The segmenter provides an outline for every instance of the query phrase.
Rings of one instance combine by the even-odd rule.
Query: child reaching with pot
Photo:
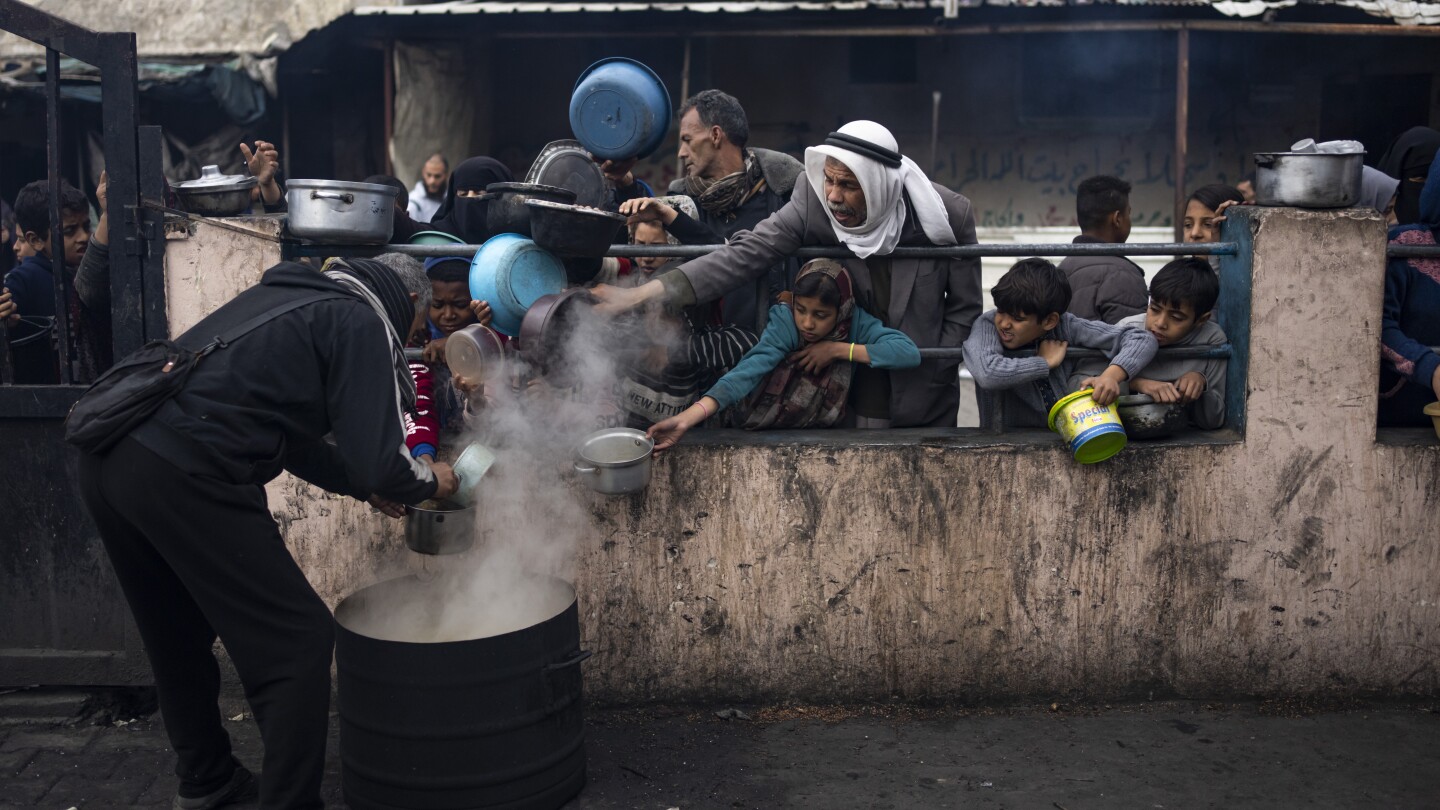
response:
[[[844,414],[855,362],[881,369],[903,369],[918,366],[921,359],[915,343],[902,332],[882,326],[880,321],[855,305],[852,282],[847,271],[836,261],[820,259],[807,263],[800,271],[788,300],[771,308],[768,324],[757,345],[690,408],[649,428],[648,435],[654,439],[657,453],[675,445],[688,430],[726,408],[738,405],[737,421],[746,429],[830,427],[838,423]]]

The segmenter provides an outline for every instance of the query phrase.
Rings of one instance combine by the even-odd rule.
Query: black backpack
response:
[[[352,297],[341,293],[320,293],[288,301],[223,332],[199,350],[191,350],[169,339],[152,341],[119,361],[92,384],[71,409],[65,421],[64,439],[89,454],[103,454],[156,412],[162,404],[180,391],[189,375],[205,356],[222,348],[260,326],[294,309],[322,300]]]

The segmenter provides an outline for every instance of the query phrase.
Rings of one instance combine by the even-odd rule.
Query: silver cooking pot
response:
[[[643,490],[650,482],[653,441],[642,431],[626,428],[612,428],[592,433],[583,440],[578,449],[574,469],[591,489],[603,494],[610,495],[629,494]]]
[[[201,177],[194,180],[175,183],[171,186],[185,211],[198,215],[216,217],[230,217],[242,215],[251,207],[251,192],[258,184],[257,178],[247,175],[223,175],[217,165],[203,166]]]
[[[1275,152],[1255,154],[1256,173],[1255,180],[1256,203],[1260,205],[1324,209],[1352,207],[1359,201],[1364,152],[1332,153]]]
[[[286,183],[289,231],[294,236],[310,241],[332,243],[387,244],[392,236],[395,212],[394,202],[400,190],[385,185],[322,180],[291,180]]]
[[[408,547],[418,553],[433,555],[456,554],[470,549],[474,543],[476,512],[475,507],[465,507],[453,502],[443,501],[426,501],[419,505],[406,507],[405,539]]]

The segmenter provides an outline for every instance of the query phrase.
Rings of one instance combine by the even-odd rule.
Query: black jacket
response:
[[[415,504],[432,496],[437,486],[428,467],[412,459],[404,443],[405,429],[387,332],[375,310],[337,284],[303,265],[284,261],[266,271],[260,284],[243,292],[176,339],[182,346],[198,350],[224,331],[282,302],[316,291],[345,293],[343,298],[320,300],[282,315],[200,360],[181,392],[131,434],[136,440],[185,471],[240,483],[264,484],[285,470],[327,490],[364,499],[374,494],[405,503]]]

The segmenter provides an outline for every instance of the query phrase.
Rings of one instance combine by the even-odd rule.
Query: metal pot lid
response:
[[[599,166],[579,142],[574,140],[559,140],[546,145],[527,173],[525,181],[532,184],[540,184],[568,189],[576,194],[576,205],[599,207],[606,205],[610,199],[609,187]]]
[[[370,193],[379,193],[392,199],[400,195],[400,190],[387,185],[357,182],[313,179],[286,180],[285,189],[342,191]]]
[[[544,200],[529,199],[525,201],[527,206],[546,209],[570,214],[595,217],[614,221],[620,223],[627,221],[627,216],[618,213],[585,206],[577,204],[565,204]]]
[[[1154,400],[1151,396],[1137,393],[1119,397],[1116,401],[1117,407],[1129,407],[1154,404]]]
[[[208,165],[203,167],[201,177],[194,180],[171,184],[174,189],[181,191],[223,192],[245,190],[256,187],[258,183],[257,178],[247,175],[226,175],[221,173],[218,165]]]

